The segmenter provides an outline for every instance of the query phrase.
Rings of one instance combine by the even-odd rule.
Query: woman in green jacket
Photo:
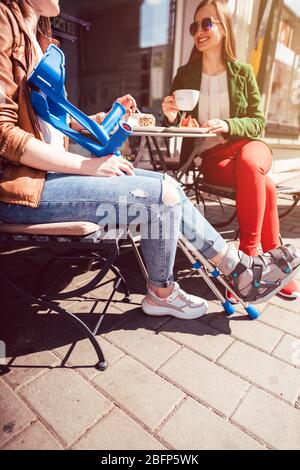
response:
[[[201,90],[199,103],[193,111],[191,116],[210,132],[218,135],[213,138],[201,139],[197,146],[202,159],[202,172],[207,183],[235,188],[237,211],[240,228],[240,249],[249,255],[256,256],[260,243],[264,251],[274,249],[280,245],[276,186],[268,175],[272,165],[272,154],[269,147],[259,139],[265,129],[265,118],[262,110],[260,93],[252,67],[236,60],[236,44],[233,27],[232,16],[227,4],[224,0],[203,0],[197,7],[190,31],[195,43],[189,62],[184,66],[179,68],[172,85],[172,95],[165,98],[163,102],[163,111],[170,125],[179,124],[180,114],[173,95],[174,91],[180,89],[190,89]],[[282,290],[281,294],[290,298],[297,298],[300,294],[299,286],[293,281]],[[186,142],[183,154],[189,154]],[[236,301],[233,297],[227,294],[231,301]]]

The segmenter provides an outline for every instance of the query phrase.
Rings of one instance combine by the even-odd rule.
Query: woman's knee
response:
[[[272,164],[272,154],[269,147],[265,143],[258,141],[252,141],[245,145],[241,151],[237,163],[240,170],[244,169],[252,173],[257,173],[266,174],[270,171]]]
[[[179,183],[168,175],[166,175],[166,177],[164,181],[163,181],[162,202],[166,205],[172,207],[180,203],[180,197],[179,193],[177,189],[179,187]]]

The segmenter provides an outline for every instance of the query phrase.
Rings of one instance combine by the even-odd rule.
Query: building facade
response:
[[[89,114],[108,108],[116,97],[129,92],[135,96],[140,108],[160,110],[162,98],[168,93],[172,79],[178,67],[187,62],[193,43],[188,31],[199,0],[100,0],[61,0],[62,15],[54,21],[54,30],[61,41],[67,57],[68,92],[71,100]],[[300,0],[227,0],[233,14],[238,46],[238,58],[243,61],[250,62],[254,68],[262,95],[267,124],[265,139],[271,144],[274,151],[275,170],[300,169]]]

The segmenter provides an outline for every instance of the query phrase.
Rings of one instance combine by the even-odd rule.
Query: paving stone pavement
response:
[[[0,377],[0,449],[150,449],[154,450],[175,449],[300,449],[300,301],[289,302],[277,297],[262,305],[262,316],[257,322],[251,322],[240,308],[235,316],[228,320],[217,301],[200,279],[190,272],[188,263],[179,252],[176,262],[177,277],[185,290],[209,298],[209,313],[203,318],[189,322],[168,317],[154,318],[146,317],[139,307],[145,291],[145,284],[132,252],[120,259],[120,266],[132,292],[132,304],[122,304],[122,293],[118,293],[102,325],[103,334],[98,337],[110,367],[103,373],[95,369],[96,356],[89,342],[72,326],[57,315],[25,305],[7,291],[1,303],[1,328],[0,339],[6,343],[10,369]],[[110,283],[90,293],[88,302],[68,303],[68,308],[89,324],[95,320],[105,298],[110,295]],[[300,205],[281,225],[282,238],[300,247]],[[208,217],[211,221],[219,219],[224,215],[218,205],[213,201],[208,204]],[[18,271],[25,281],[34,283],[36,272],[20,267]],[[84,274],[72,281],[74,285],[84,281],[90,274]],[[287,200],[279,200],[280,211],[286,207]],[[300,185],[300,176],[290,183]],[[91,302],[95,311],[90,315]],[[110,273],[107,282],[114,277]],[[232,210],[225,206],[226,213]]]

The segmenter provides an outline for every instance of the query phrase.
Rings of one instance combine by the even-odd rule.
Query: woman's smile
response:
[[[210,38],[208,37],[202,37],[198,39],[197,38],[197,43],[199,44],[203,44],[207,42],[207,40],[208,42]]]

